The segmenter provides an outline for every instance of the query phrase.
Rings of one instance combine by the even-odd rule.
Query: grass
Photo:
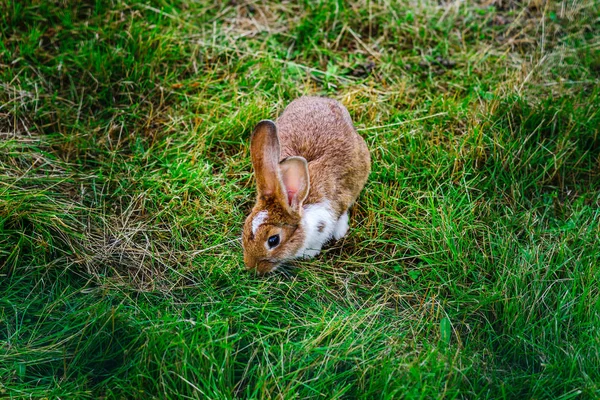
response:
[[[93,1],[7,1],[0,3],[0,398],[520,398],[590,399],[600,397],[600,137],[600,5],[594,1],[354,1],[281,2]],[[350,234],[313,260],[298,262],[295,270],[262,278],[242,271],[241,224],[255,197],[248,148],[249,133],[261,118],[274,118],[291,100],[305,93],[337,98],[346,105],[372,152],[372,175],[352,214]]]

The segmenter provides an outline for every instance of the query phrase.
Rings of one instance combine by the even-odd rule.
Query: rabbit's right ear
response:
[[[287,204],[293,212],[298,212],[307,196],[310,188],[310,182],[307,162],[305,158],[298,156],[288,157],[279,164],[284,188],[286,195]]]
[[[256,177],[258,196],[261,197],[280,196],[281,180],[279,170],[280,146],[276,126],[273,121],[267,120],[262,120],[255,128],[252,135],[250,148],[252,162]]]

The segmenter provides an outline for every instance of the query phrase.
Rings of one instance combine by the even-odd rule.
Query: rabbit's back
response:
[[[276,123],[280,140],[282,159],[292,156],[303,156],[308,162],[311,187],[306,204],[328,201],[339,216],[356,200],[370,173],[370,156],[365,141],[355,130],[350,116],[345,107],[335,100],[321,97],[302,97],[289,104]]]

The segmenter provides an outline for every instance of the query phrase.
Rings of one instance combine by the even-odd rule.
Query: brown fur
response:
[[[311,186],[305,204],[312,204],[327,199],[331,202],[338,216],[348,209],[358,196],[364,185],[370,172],[370,155],[364,139],[356,133],[348,111],[338,102],[332,99],[317,97],[301,97],[288,105],[284,112],[276,121],[281,148],[281,157],[302,156],[307,160]]]
[[[268,272],[282,261],[292,258],[302,246],[305,234],[300,224],[303,205],[329,201],[337,218],[353,204],[365,184],[370,171],[370,156],[365,142],[355,131],[348,111],[339,103],[332,99],[317,97],[302,97],[289,104],[276,122],[276,127],[271,121],[263,121],[257,125],[251,140],[251,154],[257,182],[257,202],[245,223],[243,236],[244,262],[248,268],[256,268],[259,273]],[[258,213],[264,210],[268,211],[268,218],[257,230],[256,235],[252,235],[252,221]],[[275,234],[280,234],[280,245],[270,251],[265,248],[266,239]],[[285,162],[290,156],[294,162]],[[289,182],[297,182],[297,188]]]

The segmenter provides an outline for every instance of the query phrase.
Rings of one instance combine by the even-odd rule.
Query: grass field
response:
[[[92,0],[84,1],[0,0],[0,398],[346,398],[591,399],[600,398],[600,3],[594,0],[370,1],[185,1]],[[370,149],[373,161],[371,177],[352,214],[350,234],[312,260],[297,262],[291,270],[261,278],[242,270],[241,227],[255,197],[248,142],[253,126],[263,118],[275,118],[292,99],[304,94],[326,95],[344,102]]]

